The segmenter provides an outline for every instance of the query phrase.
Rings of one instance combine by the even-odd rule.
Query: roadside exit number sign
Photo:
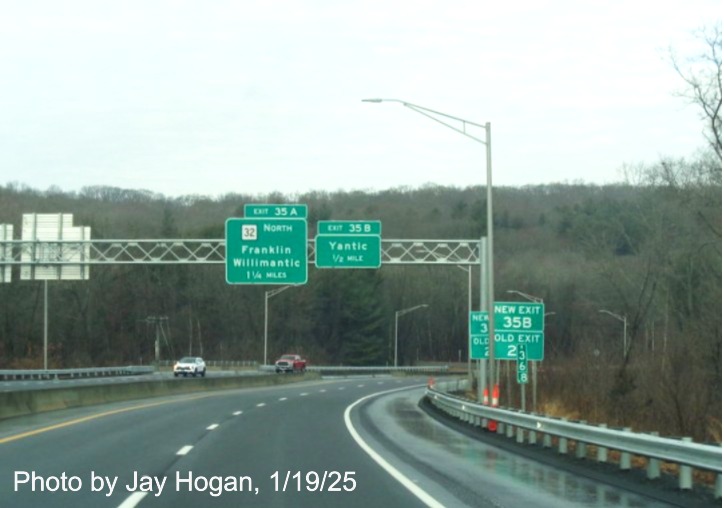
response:
[[[315,239],[315,267],[320,268],[379,268],[381,264],[381,221],[357,221],[350,220],[346,221],[318,221],[318,233]]]
[[[308,276],[307,249],[307,222],[305,218],[231,218],[226,221],[226,279],[228,284],[306,284]]]
[[[244,214],[245,218],[272,218],[276,219],[287,218],[307,218],[308,214],[308,208],[306,204],[255,204],[249,203],[244,205]]]
[[[540,303],[514,302],[494,302],[495,344],[495,360],[517,360],[519,344],[525,346],[528,360],[535,361],[542,361],[544,357],[544,305]],[[488,313],[484,311],[471,311],[469,319],[471,354],[471,359],[488,359],[488,352],[489,333],[488,326]]]

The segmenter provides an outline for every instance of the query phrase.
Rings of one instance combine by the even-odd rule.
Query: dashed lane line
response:
[[[183,456],[187,455],[193,448],[193,446],[191,445],[185,445],[187,446],[183,446],[179,451],[177,451],[176,455]]]
[[[125,501],[118,506],[118,508],[133,508],[138,505],[138,503],[149,493],[145,492],[135,492],[128,497]]]

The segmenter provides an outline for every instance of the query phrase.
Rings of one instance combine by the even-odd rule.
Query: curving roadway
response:
[[[325,380],[265,388],[233,390],[154,399],[71,410],[0,421],[0,506],[25,507],[177,507],[181,506],[318,507],[354,507],[367,508],[441,506],[515,507],[520,506],[662,506],[666,505],[608,485],[583,478],[469,438],[438,422],[419,407],[425,378],[382,378]],[[111,492],[107,479],[116,480]]]

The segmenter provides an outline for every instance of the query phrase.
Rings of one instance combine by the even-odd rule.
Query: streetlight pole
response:
[[[414,311],[419,309],[428,307],[428,304],[422,304],[406,309],[395,311],[395,330],[394,353],[394,367],[398,367],[398,318],[403,315]]]
[[[604,309],[600,309],[599,313],[607,314],[623,322],[623,356],[625,360],[626,354],[627,332],[627,317],[619,315]]]
[[[487,209],[486,226],[487,241],[481,242],[480,258],[481,262],[481,275],[487,272],[486,284],[481,287],[481,310],[487,310],[489,318],[489,387],[491,395],[495,382],[495,363],[494,346],[495,340],[494,315],[493,230],[492,182],[491,123],[480,124],[397,99],[375,99],[363,99],[363,102],[379,103],[386,102],[396,102],[445,126],[473,140],[486,146],[486,191]],[[479,127],[486,131],[484,140],[468,132],[467,126]],[[482,246],[485,243],[486,256],[483,256]],[[481,374],[485,371],[481,360]],[[448,121],[459,122],[460,126],[453,124]],[[481,385],[484,384],[484,376],[481,376]],[[485,258],[485,265],[482,263]]]
[[[463,267],[459,265],[455,265],[460,269],[466,271],[468,275],[468,304],[467,325],[468,333],[466,339],[468,346],[468,356],[467,360],[468,366],[468,378],[469,386],[472,387],[472,369],[470,331],[470,314],[472,311],[472,266]]]
[[[288,289],[293,286],[288,285],[276,289],[265,291],[264,321],[264,361],[263,365],[268,365],[268,358],[267,354],[268,348],[268,303],[269,299]]]

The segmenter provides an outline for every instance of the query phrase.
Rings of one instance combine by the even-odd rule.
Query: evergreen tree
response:
[[[343,299],[342,304],[340,335],[341,357],[342,363],[348,365],[385,365],[387,350],[386,344],[382,295],[380,290],[381,278],[381,270],[352,270],[343,273],[341,278]]]

